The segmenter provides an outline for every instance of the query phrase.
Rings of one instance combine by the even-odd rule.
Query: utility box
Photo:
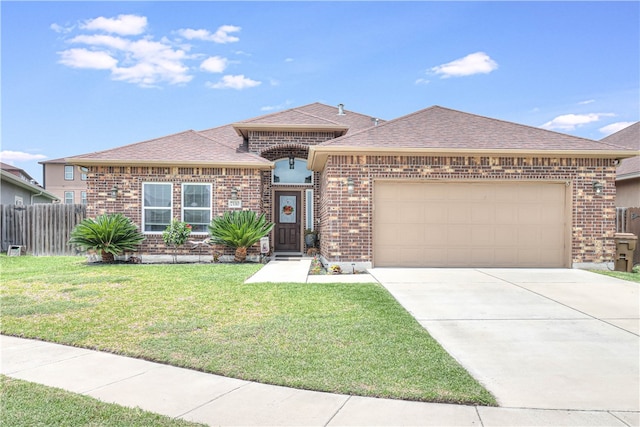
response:
[[[616,249],[616,254],[614,264],[614,271],[631,272],[633,268],[633,264],[634,252],[636,249],[638,238],[637,236],[631,233],[615,233],[614,238]]]

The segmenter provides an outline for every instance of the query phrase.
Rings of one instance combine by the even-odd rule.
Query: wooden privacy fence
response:
[[[86,217],[86,206],[79,204],[36,204],[27,206],[7,205],[1,205],[0,231],[2,250],[5,254],[10,246],[23,246],[27,253],[34,255],[74,255],[78,252],[71,246],[67,244],[70,234],[74,227]]]

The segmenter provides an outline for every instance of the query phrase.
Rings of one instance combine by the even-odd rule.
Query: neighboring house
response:
[[[621,161],[617,168],[616,187],[616,207],[640,207],[640,122],[635,123],[607,137],[602,139],[602,142],[613,144],[635,150],[636,156]]]
[[[65,158],[56,159],[39,162],[43,168],[43,186],[50,192],[56,195],[64,204],[86,204],[87,182],[87,170],[72,164],[66,163]]]
[[[349,272],[373,266],[450,267],[579,267],[610,260],[614,251],[612,237],[615,230],[615,161],[634,154],[618,146],[434,106],[387,122],[353,112],[316,103],[202,131],[189,131],[108,150],[67,158],[65,162],[88,168],[87,193],[89,216],[118,211],[132,218],[147,236],[141,253],[166,253],[161,234],[172,218],[184,219],[204,238],[210,219],[232,209],[248,209],[263,213],[276,224],[270,238],[273,252],[299,255],[304,252],[304,229],[316,229],[320,236],[320,254],[327,265],[337,264]]]
[[[56,196],[46,191],[28,174],[23,170],[14,166],[4,163],[0,163],[1,189],[0,203],[4,205],[32,205],[38,203],[51,203],[59,200]]]

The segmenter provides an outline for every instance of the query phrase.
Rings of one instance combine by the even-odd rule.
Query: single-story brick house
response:
[[[148,236],[141,249],[143,254],[166,253],[160,234],[173,217],[192,223],[195,232],[206,233],[209,219],[233,208],[264,212],[275,225],[269,246],[275,253],[300,254],[304,252],[304,231],[312,228],[320,233],[320,254],[326,264],[337,264],[347,271],[373,266],[486,267],[575,267],[610,260],[614,252],[616,160],[633,156],[632,149],[434,106],[390,121],[316,103],[202,131],[189,131],[95,153],[66,158],[67,162],[89,169],[87,195],[89,216],[118,211],[132,218]]]

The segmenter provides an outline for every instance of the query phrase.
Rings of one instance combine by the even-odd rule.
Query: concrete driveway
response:
[[[526,408],[640,411],[640,285],[580,270],[552,269],[395,269],[377,268],[369,271],[429,332],[433,337],[497,398],[500,406]]]

